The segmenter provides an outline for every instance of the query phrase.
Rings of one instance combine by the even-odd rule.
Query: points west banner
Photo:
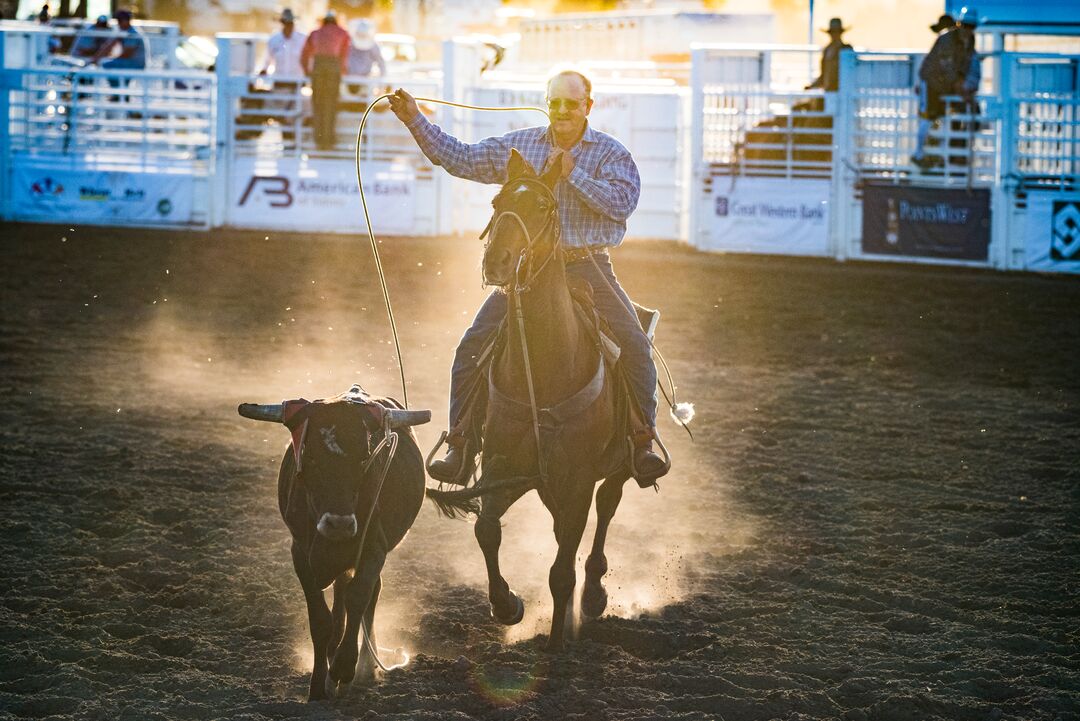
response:
[[[235,162],[230,183],[226,222],[230,226],[297,231],[365,233],[366,229],[353,160],[288,158],[266,161],[239,157]],[[407,234],[414,230],[416,203],[415,174],[412,165],[383,163],[362,163],[364,190],[373,229],[376,233]]]
[[[191,175],[175,174],[82,170],[27,167],[15,167],[12,177],[12,205],[15,216],[22,219],[43,220],[53,222],[124,223],[176,225],[193,223],[194,180]]]
[[[868,254],[978,261],[987,261],[991,233],[990,194],[988,189],[957,189],[868,184],[864,187],[862,250]]]
[[[728,177],[714,177],[703,224],[711,230],[699,239],[703,249],[785,255],[828,256],[828,215],[830,183],[824,180],[786,180],[766,178],[737,178],[734,183]]]

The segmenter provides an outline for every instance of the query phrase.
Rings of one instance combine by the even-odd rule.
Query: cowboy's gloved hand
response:
[[[411,95],[402,88],[398,88],[389,98],[391,109],[398,118],[404,123],[411,121],[420,112],[415,100]]]

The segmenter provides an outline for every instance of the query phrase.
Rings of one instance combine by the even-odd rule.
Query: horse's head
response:
[[[494,211],[488,230],[488,238],[483,261],[483,276],[486,284],[503,287],[532,276],[559,250],[558,206],[553,191],[561,172],[561,162],[553,162],[550,170],[540,176],[516,149],[512,149],[508,164],[508,180],[492,201]],[[518,277],[518,269],[525,275]]]

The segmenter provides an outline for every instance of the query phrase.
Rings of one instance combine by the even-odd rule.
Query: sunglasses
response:
[[[578,109],[588,101],[584,101],[580,100],[555,98],[547,101],[548,109],[557,112],[564,109],[568,111],[574,111]]]

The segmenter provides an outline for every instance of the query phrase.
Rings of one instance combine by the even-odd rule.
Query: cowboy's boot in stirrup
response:
[[[440,482],[461,485],[466,485],[469,477],[475,468],[475,456],[468,447],[468,443],[464,441],[458,442],[449,441],[449,448],[444,458],[435,460],[429,463],[428,471],[432,478]]]
[[[636,473],[634,477],[640,487],[645,488],[653,485],[656,480],[666,474],[668,469],[666,464],[660,456],[653,450],[651,442],[634,449],[634,466]]]

